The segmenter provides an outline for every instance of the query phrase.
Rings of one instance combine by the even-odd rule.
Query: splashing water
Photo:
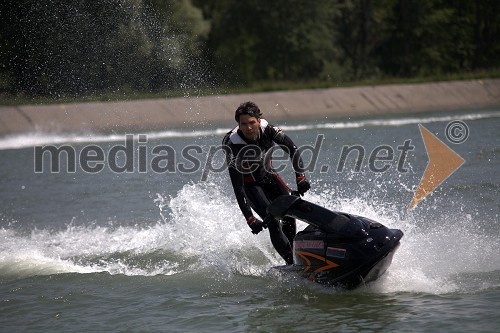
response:
[[[227,204],[232,201],[223,195],[214,183],[186,184],[177,195],[169,199],[158,193],[155,201],[160,209],[161,221],[147,228],[139,226],[67,226],[65,230],[55,232],[48,230],[33,230],[28,234],[9,229],[1,229],[0,234],[5,241],[1,243],[0,268],[4,277],[18,278],[27,276],[75,272],[79,273],[106,272],[113,274],[138,275],[174,274],[187,270],[194,270],[215,267],[219,270],[228,273],[235,271],[245,274],[264,274],[270,266],[280,263],[278,257],[272,250],[266,237],[248,237],[248,231],[242,220],[233,216],[240,216],[235,204]],[[166,214],[166,206],[171,210],[170,214]]]
[[[271,266],[281,265],[281,260],[272,247],[266,232],[255,236],[249,233],[235,202],[214,182],[186,184],[174,197],[158,194],[155,201],[160,210],[161,220],[149,227],[133,226],[69,226],[64,230],[55,232],[48,230],[31,230],[29,234],[9,229],[0,229],[0,236],[4,240],[0,246],[0,270],[4,278],[20,278],[28,276],[73,272],[80,273],[105,272],[112,274],[139,275],[149,276],[158,274],[169,275],[188,271],[195,272],[215,271],[229,279],[233,274],[266,277]],[[332,209],[369,217],[391,227],[403,229],[405,235],[391,267],[382,278],[368,286],[372,291],[383,292],[410,291],[442,294],[455,291],[463,287],[453,277],[459,274],[491,271],[500,267],[500,263],[497,257],[498,240],[479,233],[464,232],[469,227],[470,217],[458,217],[441,221],[441,226],[422,230],[420,217],[409,215],[404,221],[396,209],[371,205],[365,200],[359,198],[333,197],[331,191],[326,190],[322,193],[307,193],[305,199]],[[307,224],[298,221],[298,230],[302,230]]]

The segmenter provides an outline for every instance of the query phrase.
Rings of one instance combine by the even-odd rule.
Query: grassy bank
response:
[[[408,78],[373,78],[351,81],[336,80],[320,81],[271,81],[255,82],[245,86],[219,87],[209,87],[178,90],[173,90],[158,92],[140,92],[128,90],[121,90],[110,92],[104,92],[99,94],[82,96],[34,97],[20,95],[0,94],[0,105],[53,104],[65,104],[81,102],[99,102],[129,100],[150,99],[180,97],[191,97],[232,94],[278,91],[285,91],[307,89],[319,89],[364,86],[370,86],[394,84],[417,84],[421,83],[455,81],[494,78],[500,78],[500,68],[493,70],[436,75],[432,76]]]

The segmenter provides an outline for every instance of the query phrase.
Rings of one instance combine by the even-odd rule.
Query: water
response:
[[[48,158],[44,159],[44,173],[34,173],[34,145],[69,145],[78,153],[87,145],[99,146],[107,155],[113,145],[125,145],[125,135],[76,133],[68,134],[30,134],[0,139],[0,331],[84,331],[255,332],[292,332],[313,331],[364,332],[497,332],[500,328],[499,196],[500,110],[465,110],[457,112],[342,120],[326,123],[320,121],[282,122],[278,124],[300,145],[316,146],[318,135],[324,135],[315,169],[308,174],[314,188],[305,198],[328,208],[363,215],[404,231],[405,236],[390,268],[382,278],[353,291],[334,290],[293,276],[281,275],[269,268],[283,263],[272,248],[267,233],[252,236],[238,209],[226,173],[210,172],[206,180],[202,180],[208,151],[219,144],[225,128],[211,128],[147,133],[147,162],[153,160],[152,147],[168,144],[175,152],[175,172],[156,173],[148,163],[146,173],[138,170],[139,153],[138,132],[134,136],[134,172],[112,172],[107,161],[100,173],[86,173],[77,165],[75,172],[51,173]],[[408,207],[428,161],[418,126],[420,122],[467,161],[412,211]],[[463,119],[469,129],[469,138],[461,144],[452,144],[445,138],[445,127],[451,120]],[[371,171],[369,157],[374,148],[382,145],[391,147],[394,153],[393,160],[376,164],[390,166],[386,172]],[[341,173],[337,172],[343,145],[362,145],[366,153],[359,172],[354,172],[355,157],[349,156]],[[199,145],[202,153],[190,152],[201,161],[199,167],[181,152],[188,145]],[[415,148],[408,153],[399,171],[400,149],[406,139]],[[220,155],[216,154],[212,162],[214,168],[220,164]],[[125,154],[117,156],[118,166],[125,162]],[[182,173],[178,171],[180,164],[188,169],[197,169]],[[284,173],[287,181],[293,181],[287,169]]]

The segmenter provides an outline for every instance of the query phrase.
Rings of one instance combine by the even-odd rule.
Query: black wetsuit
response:
[[[223,140],[223,145],[229,148],[226,152],[226,160],[234,192],[239,206],[246,220],[252,216],[251,207],[263,220],[267,215],[267,207],[277,196],[290,194],[290,190],[273,168],[271,158],[272,150],[277,144],[290,156],[296,175],[303,175],[302,162],[298,153],[296,156],[297,148],[291,139],[278,128],[268,123],[265,119],[261,119],[260,128],[260,137],[255,141],[248,141],[238,127],[227,133]],[[271,219],[267,220],[272,244],[287,264],[293,264],[293,255],[292,250],[293,242],[296,232],[296,224],[293,218],[284,218],[281,222]]]

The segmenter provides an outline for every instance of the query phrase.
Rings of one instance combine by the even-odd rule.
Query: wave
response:
[[[422,123],[428,123],[457,120],[475,120],[500,117],[500,112],[487,112],[425,117],[414,117],[379,119],[372,119],[349,121],[330,122],[318,124],[310,124],[288,125],[280,126],[283,130],[290,131],[303,131],[321,129],[347,129],[365,127],[401,126]],[[53,133],[35,132],[30,133],[6,136],[0,139],[0,150],[13,149],[18,149],[36,146],[52,144],[85,143],[106,142],[123,142],[125,138],[125,134],[66,133]],[[217,129],[199,130],[171,130],[145,133],[149,139],[180,138],[192,138],[211,136],[221,136],[227,132],[230,128],[215,128]]]
[[[0,150],[13,149],[18,149],[36,146],[76,143],[80,143],[115,142],[122,142],[126,139],[126,134],[95,134],[91,133],[81,134],[67,134],[55,133],[33,132],[35,133],[30,133],[15,135],[11,135],[0,138]],[[148,139],[152,139],[194,137],[199,137],[215,135],[224,135],[228,130],[226,129],[217,129],[213,130],[185,131],[177,130],[144,133]]]
[[[481,113],[457,114],[441,116],[421,117],[390,118],[388,119],[370,119],[354,121],[325,123],[321,124],[286,126],[280,126],[282,129],[290,131],[295,130],[299,131],[303,130],[320,129],[347,129],[365,127],[397,127],[407,125],[423,123],[428,123],[458,120],[476,120],[500,117],[500,112],[483,112]]]
[[[251,235],[242,218],[235,201],[222,190],[218,182],[188,183],[175,195],[157,194],[155,202],[162,214],[148,226],[128,225],[124,220],[122,225],[67,226],[59,230],[16,230],[11,227],[0,229],[0,280],[14,280],[30,276],[66,273],[89,273],[104,272],[129,276],[175,275],[189,273],[205,277],[208,270],[230,279],[235,276],[251,276],[265,279],[276,278],[269,274],[270,267],[282,264],[282,260],[273,249],[266,232],[257,236]],[[326,191],[319,193],[307,193],[305,198],[328,208],[362,215],[379,221],[387,226],[401,229],[406,233],[388,271],[382,278],[367,286],[369,290],[382,293],[403,292],[421,292],[435,294],[444,294],[456,292],[468,292],[498,287],[498,280],[492,279],[489,272],[500,271],[500,262],[497,237],[470,227],[472,218],[459,213],[453,216],[445,214],[431,225],[425,223],[428,216],[398,212],[395,207],[370,204],[370,199],[350,198]],[[302,230],[306,225],[299,221],[297,230]]]
[[[0,279],[12,280],[31,276],[67,273],[92,273],[103,272],[133,276],[170,275],[216,267],[218,271],[231,274],[236,271],[246,275],[250,266],[252,272],[264,275],[271,266],[280,264],[280,258],[273,250],[266,237],[256,237],[249,239],[246,225],[233,218],[236,214],[236,204],[231,207],[225,203],[231,199],[212,200],[215,194],[220,198],[224,196],[215,184],[187,184],[174,198],[159,193],[155,201],[161,212],[159,220],[147,226],[129,225],[102,225],[82,226],[68,225],[59,230],[38,229],[30,230],[19,230],[6,227],[0,229],[0,237],[3,241],[0,245]],[[256,270],[252,262],[265,263]]]

